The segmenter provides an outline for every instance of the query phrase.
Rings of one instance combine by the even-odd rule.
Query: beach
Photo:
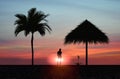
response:
[[[29,65],[1,65],[0,68],[0,79],[120,79],[120,66],[118,65],[91,65],[87,66],[81,65],[82,66],[78,65],[80,66],[74,65],[66,65],[62,66],[64,65],[59,66],[53,65],[37,65],[33,66]]]

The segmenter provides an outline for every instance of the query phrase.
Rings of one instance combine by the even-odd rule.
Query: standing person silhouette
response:
[[[60,64],[61,65],[62,54],[61,47],[57,53],[58,58],[57,61],[57,65]]]

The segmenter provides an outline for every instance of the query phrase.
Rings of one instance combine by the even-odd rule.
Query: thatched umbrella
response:
[[[88,43],[95,43],[93,44],[102,43],[108,43],[109,41],[108,37],[104,34],[106,33],[104,33],[100,30],[93,24],[87,20],[86,20],[79,25],[77,26],[79,27],[77,27],[69,33],[68,34],[65,38],[65,39],[64,43],[67,44],[74,43],[72,44],[81,43],[82,42],[86,44],[86,65],[88,65]]]

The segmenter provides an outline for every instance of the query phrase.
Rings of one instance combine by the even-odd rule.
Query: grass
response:
[[[63,66],[59,66],[43,65],[37,65],[33,66],[27,65],[1,65],[0,68],[0,79],[120,79],[120,66],[116,66],[104,65],[97,65],[81,66],[71,65]]]

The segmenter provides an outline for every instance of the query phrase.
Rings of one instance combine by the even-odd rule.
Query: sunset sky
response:
[[[30,45],[31,35],[29,35],[26,37],[24,36],[24,32],[22,32],[16,37],[15,38],[14,32],[16,25],[15,27],[14,23],[17,18],[13,15],[20,13],[27,15],[27,11],[31,8],[37,8],[38,11],[42,11],[46,14],[51,14],[46,18],[48,21],[48,23],[52,29],[51,33],[46,32],[46,36],[42,37],[36,31],[35,36],[34,44],[35,56],[35,64],[39,64],[43,65],[46,64],[51,65],[55,65],[56,63],[55,59],[56,57],[56,53],[60,47],[61,49],[62,47],[63,57],[63,63],[61,64],[75,64],[77,61],[77,57],[79,54],[80,58],[80,62],[81,64],[85,64],[85,45],[82,43],[74,45],[73,44],[69,45],[64,45],[64,39],[66,35],[78,25],[82,22],[87,19],[95,25],[104,32],[106,33],[106,34],[109,38],[109,44],[96,44],[98,45],[90,44],[89,47],[89,64],[94,65],[94,64],[99,65],[120,65],[120,0],[0,0],[0,65],[21,65],[26,64],[30,65],[31,63],[31,49]]]

